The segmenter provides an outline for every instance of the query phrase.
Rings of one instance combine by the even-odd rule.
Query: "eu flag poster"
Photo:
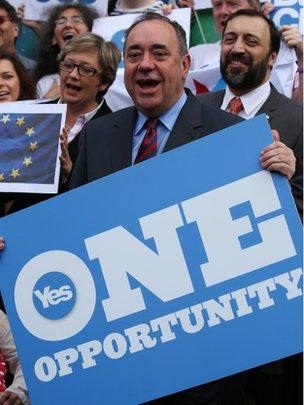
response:
[[[66,105],[62,104],[45,104],[41,105],[23,104],[9,104],[1,106],[0,112],[0,192],[23,192],[56,193],[58,188],[59,175],[60,171],[60,163],[58,157],[60,153],[59,136],[64,125],[66,112]]]

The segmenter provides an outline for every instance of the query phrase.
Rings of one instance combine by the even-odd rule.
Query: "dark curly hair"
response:
[[[42,29],[42,34],[36,68],[34,72],[34,78],[36,82],[45,75],[57,73],[58,69],[57,58],[60,52],[60,49],[58,45],[51,45],[55,27],[55,21],[57,20],[61,13],[68,9],[74,9],[80,12],[89,31],[93,30],[92,29],[94,19],[99,17],[97,11],[92,7],[81,4],[66,4],[55,6],[48,10],[47,17]]]
[[[7,60],[11,62],[17,75],[19,79],[20,85],[20,90],[17,101],[24,100],[29,100],[36,99],[36,87],[31,77],[19,59],[15,54],[4,52],[0,52],[0,60]]]

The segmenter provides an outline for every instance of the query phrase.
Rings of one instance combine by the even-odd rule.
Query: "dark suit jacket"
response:
[[[294,153],[297,160],[296,165],[296,171],[290,182],[291,183],[292,191],[297,207],[299,213],[302,217],[303,210],[302,206],[303,198],[303,129],[302,108],[285,96],[281,94],[271,85],[271,94],[262,106],[258,112],[257,115],[264,113],[267,115],[269,124],[272,129],[275,129],[279,132],[280,140],[293,150]],[[198,96],[197,97],[201,102],[215,108],[220,108],[224,97],[225,91],[223,90],[213,93],[205,93]]]
[[[9,210],[8,214],[12,213],[31,206],[35,204],[50,198],[56,195],[56,194],[19,193],[14,196],[10,199],[14,199],[13,203]],[[79,136],[81,134],[77,134],[73,140],[69,144],[68,148],[69,152],[73,165],[76,162],[78,150]],[[112,111],[108,106],[105,99],[101,107],[91,119],[94,120],[107,114],[110,114]],[[68,190],[69,186],[69,182],[60,182],[59,187],[58,194],[62,193]],[[47,104],[54,104],[58,102],[58,99],[44,103]]]
[[[78,158],[73,173],[70,184],[71,188],[79,186],[100,178],[132,165],[132,142],[134,127],[137,115],[137,111],[136,107],[130,107],[113,113],[109,116],[103,117],[87,124],[82,134]],[[164,152],[168,151],[199,138],[240,122],[240,119],[224,112],[213,109],[198,102],[196,98],[190,93],[184,106],[179,115],[165,147]]]

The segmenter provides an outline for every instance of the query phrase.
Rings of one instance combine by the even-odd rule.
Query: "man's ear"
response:
[[[276,52],[272,52],[269,57],[269,59],[268,64],[271,69],[272,69],[277,59],[277,54]]]
[[[14,24],[14,38],[16,39],[18,37],[19,33],[19,28],[18,24]]]
[[[182,57],[182,70],[183,80],[185,80],[188,74],[190,67],[191,63],[191,59],[189,54],[187,54]]]
[[[55,36],[53,36],[51,42],[51,43],[53,46],[57,44],[57,42]]]

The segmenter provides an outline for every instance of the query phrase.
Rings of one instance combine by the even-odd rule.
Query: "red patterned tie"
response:
[[[239,97],[235,97],[233,98],[232,98],[229,104],[230,111],[229,112],[235,115],[238,115],[240,111],[242,111],[244,108],[242,102],[242,101]]]
[[[4,357],[1,351],[0,352],[0,392],[1,392],[5,391],[6,387],[5,384],[6,370],[7,372],[6,364],[4,358]]]
[[[146,128],[146,133],[138,152],[138,153],[134,162],[134,164],[136,164],[142,161],[150,158],[155,156],[157,152],[157,133],[156,126],[159,121],[158,118],[149,118],[145,123],[144,127]]]

